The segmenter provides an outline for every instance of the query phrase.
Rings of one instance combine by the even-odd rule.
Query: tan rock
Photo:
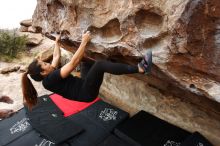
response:
[[[7,104],[12,104],[13,102],[13,101],[9,96],[3,95],[1,96],[0,97],[0,102],[9,103]]]
[[[48,61],[52,59],[53,57],[53,49],[51,48],[47,48],[43,50],[35,57],[37,58],[44,61]]]
[[[20,66],[9,66],[11,67],[7,67],[0,70],[1,75],[2,74],[6,74],[12,72],[18,71],[20,68]]]
[[[36,28],[32,26],[29,26],[28,28],[28,32],[35,33],[37,32]]]
[[[62,66],[69,62],[71,59],[73,55],[73,53],[65,50],[63,48],[61,51],[61,66]]]
[[[27,36],[28,42],[27,40],[27,45],[38,45],[42,42],[43,38],[43,36],[39,33],[35,33],[23,32],[19,32],[19,35],[22,36]]]
[[[1,83],[0,86],[0,91],[1,95],[6,95],[10,97],[14,101],[13,104],[8,104],[0,102],[0,110],[3,109],[11,109],[14,111],[16,111],[22,108],[23,106],[23,98],[21,86],[21,79],[22,73],[18,72],[13,72],[7,75],[3,74],[0,74]],[[37,91],[39,96],[47,94],[51,94],[52,93],[43,88],[42,83],[40,82],[36,82],[32,80],[32,82]],[[0,63],[1,65],[1,61]],[[8,65],[10,65],[9,63]]]
[[[19,71],[22,72],[26,72],[27,70],[27,66],[21,65],[23,66],[21,66]]]
[[[218,0],[198,1],[186,0],[169,1],[171,0],[159,1],[147,1],[143,0],[137,1],[128,0],[114,1],[108,0],[104,2],[99,2],[89,3],[84,0],[78,0],[71,2],[66,0],[56,1],[44,1],[39,1],[33,16],[33,26],[42,28],[42,33],[49,33],[52,31],[59,31],[64,30],[69,32],[68,38],[63,38],[61,42],[63,47],[73,52],[78,48],[82,33],[87,30],[91,30],[92,39],[87,48],[87,54],[91,57],[101,56],[106,59],[112,56],[119,61],[137,63],[148,49],[152,49],[155,58],[161,61],[154,62],[159,72],[163,69],[164,76],[169,76],[171,84],[176,84],[171,81],[177,81],[179,86],[184,84],[176,72],[186,72],[190,75],[196,72],[203,78],[214,78],[218,83],[220,80],[220,65],[219,61],[220,55],[218,46],[220,37],[219,29],[220,21],[218,16],[220,13]],[[205,91],[194,93],[199,95],[209,91],[199,88],[198,91]],[[168,54],[156,53],[159,49],[162,52],[168,52]],[[215,97],[220,96],[217,92],[217,96],[210,98],[216,101]],[[192,92],[190,88],[183,89]],[[126,58],[121,59],[121,56],[126,56]],[[169,71],[167,64],[171,68]]]
[[[20,25],[28,27],[32,25],[32,19],[27,19],[22,21],[21,20]]]
[[[20,26],[19,31],[22,32],[28,32],[28,27],[24,26]]]
[[[104,100],[108,102],[129,112],[132,116],[140,110],[146,111],[177,126],[187,130],[191,132],[198,131],[204,135],[208,139],[216,146],[219,146],[219,142],[220,140],[218,136],[220,133],[219,114],[211,111],[204,111],[199,108],[199,106],[187,101],[188,97],[187,93],[179,91],[175,91],[181,93],[183,98],[178,98],[168,93],[164,94],[159,90],[157,90],[157,87],[162,88],[168,88],[168,90],[178,90],[173,88],[167,83],[161,80],[151,76],[144,77],[140,75],[140,79],[134,78],[134,76],[118,76],[107,74],[105,74],[104,82],[103,82],[101,90],[101,94]],[[207,106],[213,106],[209,102],[204,103],[201,98],[198,99],[199,103]],[[152,82],[156,82],[158,86],[150,87]],[[142,81],[139,80],[142,79]]]
[[[0,109],[0,119],[4,119],[9,117],[13,115],[14,113],[14,111],[13,110],[5,109]]]
[[[44,48],[41,52],[37,54],[36,58],[37,58],[44,61],[51,61],[53,57],[53,53],[54,45],[52,47],[48,48]],[[62,66],[69,62],[71,59],[73,55],[74,54],[61,48],[61,58],[60,65]]]
[[[92,38],[86,49],[86,54],[91,57],[106,59],[112,59],[116,61],[137,64],[141,57],[147,50],[152,49],[153,53],[153,67],[151,76],[145,77],[141,75],[126,79],[125,87],[121,90],[117,83],[121,83],[121,78],[117,78],[112,84],[111,91],[106,81],[106,88],[103,92],[107,95],[113,92],[118,92],[114,95],[116,103],[122,96],[128,100],[123,101],[128,105],[139,110],[143,109],[164,117],[171,122],[178,121],[184,121],[180,125],[189,130],[194,130],[198,129],[217,145],[219,145],[220,139],[215,135],[219,135],[219,127],[217,124],[220,118],[220,102],[219,98],[220,80],[220,44],[220,5],[219,0],[154,0],[110,0],[89,2],[85,0],[79,0],[71,1],[67,0],[51,1],[39,0],[33,18],[33,26],[42,29],[42,34],[47,33],[64,30],[69,32],[68,38],[63,38],[61,41],[63,47],[72,52],[77,49],[81,40],[82,33],[87,30],[91,30]],[[174,108],[167,108],[163,105],[170,103],[162,99],[168,98],[169,95],[182,100],[188,100],[185,104],[181,102],[180,108],[175,104]],[[197,117],[199,122],[194,122],[192,117]],[[158,93],[154,96],[149,95],[148,92]],[[140,92],[138,85],[142,84]],[[162,100],[156,98],[157,94]],[[189,101],[193,106],[187,104]],[[132,81],[128,86],[128,81]],[[128,87],[130,92],[126,92]],[[204,121],[206,118],[211,120]],[[202,115],[202,119],[198,118]],[[211,125],[211,121],[215,122]],[[133,86],[138,88],[133,89]],[[163,114],[165,112],[170,114]],[[196,127],[192,128],[194,124]],[[161,104],[157,103],[158,100]]]

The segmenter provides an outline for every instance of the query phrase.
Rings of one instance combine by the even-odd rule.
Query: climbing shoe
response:
[[[138,62],[138,66],[142,68],[144,70],[144,74],[149,74],[151,72],[152,62],[152,51],[150,50],[148,51],[147,51],[142,60],[139,64]]]

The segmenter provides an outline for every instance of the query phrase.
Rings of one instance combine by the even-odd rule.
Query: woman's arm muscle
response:
[[[53,59],[51,65],[55,68],[57,68],[60,62],[61,54],[60,45],[58,41],[60,40],[61,34],[57,36],[56,35],[55,46],[53,53]]]
[[[61,68],[60,74],[62,78],[66,78],[77,66],[83,57],[85,50],[86,45],[87,43],[90,39],[90,32],[85,32],[87,33],[83,34],[82,39],[82,41],[78,49],[73,56],[70,61],[71,62],[69,62]]]

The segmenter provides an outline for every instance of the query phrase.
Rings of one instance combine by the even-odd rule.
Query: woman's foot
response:
[[[145,55],[141,62],[139,64],[138,62],[139,72],[146,74],[149,74],[151,72],[152,62],[152,52],[150,49]]]

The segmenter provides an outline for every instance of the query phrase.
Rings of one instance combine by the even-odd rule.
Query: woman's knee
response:
[[[88,99],[87,98],[87,102],[92,102],[93,101],[98,97],[92,97]]]
[[[93,96],[95,97],[88,96],[90,97],[86,96],[88,97],[81,97],[79,100],[79,101],[84,102],[90,102],[94,101],[97,97]]]
[[[101,66],[107,61],[101,60],[99,60],[95,62],[95,65]]]
[[[96,68],[100,69],[104,69],[105,65],[105,62],[107,61],[100,60],[98,61],[96,61],[94,65]]]

